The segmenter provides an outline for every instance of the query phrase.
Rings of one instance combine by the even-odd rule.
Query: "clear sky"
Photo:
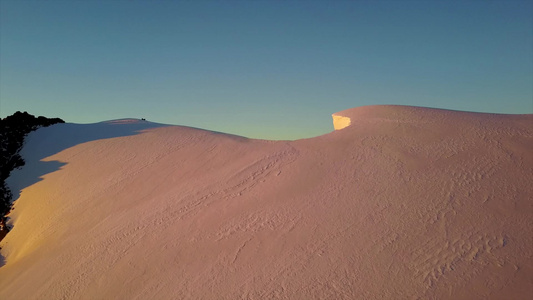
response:
[[[333,130],[330,114],[353,107],[376,104],[400,104],[497,113],[533,113],[533,1],[275,1],[20,1],[0,0],[0,116],[4,117],[19,110],[38,115],[63,118],[66,122],[89,123],[128,117],[144,118],[156,122],[192,126],[258,138],[292,139],[316,136]]]

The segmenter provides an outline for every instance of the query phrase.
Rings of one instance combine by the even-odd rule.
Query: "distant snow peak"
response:
[[[344,128],[349,126],[351,123],[351,118],[334,114],[332,115],[334,128],[336,130],[340,130]]]
[[[125,119],[120,119],[107,121],[104,123],[113,124],[129,124],[142,122],[144,120],[138,119],[127,118]]]

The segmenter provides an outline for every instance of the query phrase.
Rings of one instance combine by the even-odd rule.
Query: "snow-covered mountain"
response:
[[[0,244],[4,261],[0,269],[0,299],[431,299],[526,299],[533,294],[533,126],[533,115],[498,115],[401,106],[371,106],[351,109],[333,115],[336,130],[318,137],[293,141],[271,141],[251,139],[187,127],[165,125],[130,119],[85,125],[61,124],[39,129],[28,136],[21,154],[27,163],[6,181],[18,197],[10,216],[11,231]]]

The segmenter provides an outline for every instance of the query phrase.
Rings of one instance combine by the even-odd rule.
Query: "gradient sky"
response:
[[[277,139],[292,139],[316,136],[333,130],[331,114],[352,107],[376,104],[400,104],[497,113],[533,113],[533,1],[188,1],[20,1],[0,0],[0,116],[4,117],[19,110],[38,115],[63,118],[66,122],[89,123],[128,117],[144,118],[156,122],[192,126],[258,138]]]

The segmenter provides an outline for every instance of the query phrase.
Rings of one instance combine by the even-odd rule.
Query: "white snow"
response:
[[[343,129],[351,124],[351,120],[350,118],[334,114],[332,115],[333,121],[334,129],[337,130]]]
[[[398,106],[370,106],[335,113],[349,120],[351,125],[319,137],[294,141],[273,141],[255,140],[180,126],[167,126],[145,122],[109,122],[87,125],[65,124],[42,128],[30,135],[22,152],[28,164],[8,180],[11,187],[23,189],[10,216],[13,229],[0,244],[6,264],[0,267],[0,299],[425,299],[525,299],[533,293],[533,186],[533,116],[483,114]]]

